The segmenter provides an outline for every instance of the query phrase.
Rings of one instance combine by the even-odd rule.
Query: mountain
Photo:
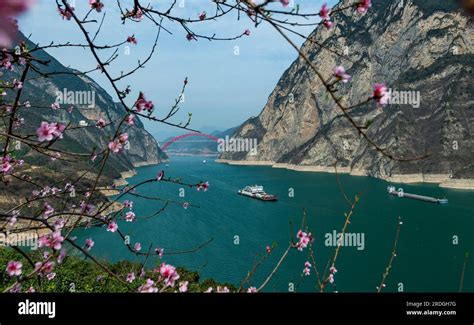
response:
[[[351,9],[338,12],[334,17],[335,27],[329,31],[322,25],[315,29],[301,49],[327,79],[331,76],[336,66],[343,65],[353,78],[337,92],[349,106],[365,101],[372,93],[372,84],[385,82],[391,90],[420,92],[420,105],[392,104],[379,108],[373,101],[350,110],[350,114],[358,125],[365,126],[368,137],[395,157],[406,158],[418,157],[428,154],[428,158],[407,162],[394,161],[384,156],[364,139],[343,115],[309,66],[300,58],[293,62],[281,77],[259,116],[246,121],[237,130],[233,137],[256,138],[258,142],[258,154],[253,156],[245,152],[226,152],[219,157],[224,161],[237,161],[244,163],[268,164],[300,170],[333,171],[336,163],[340,172],[377,177],[393,181],[407,182],[424,181],[455,187],[473,187],[474,183],[468,180],[474,178],[474,87],[473,78],[474,58],[473,19],[458,8],[455,1],[437,0],[432,1],[418,0],[392,1],[376,0],[364,16]],[[314,40],[326,47],[347,55],[349,61],[315,44]],[[339,8],[352,4],[354,0],[343,0],[335,7]]]
[[[63,74],[54,74],[47,78],[34,71],[30,71],[24,84],[20,102],[30,101],[32,108],[19,107],[18,115],[24,118],[24,123],[19,131],[23,134],[34,134],[42,121],[63,123],[75,127],[85,124],[89,127],[66,131],[63,139],[54,143],[53,148],[78,153],[91,153],[93,149],[104,150],[113,136],[114,127],[110,125],[100,130],[95,125],[98,118],[103,118],[107,123],[112,122],[113,126],[117,126],[120,118],[125,115],[125,109],[113,100],[111,96],[92,79],[84,75],[75,75],[79,72],[64,66],[53,57],[43,50],[32,52],[35,58],[42,61],[48,62],[48,66],[36,63],[42,73],[61,72]],[[110,185],[113,179],[119,178],[126,174],[133,174],[135,167],[150,164],[155,164],[166,158],[166,154],[162,152],[154,138],[147,132],[139,119],[135,117],[135,125],[124,129],[129,135],[130,148],[119,154],[111,154],[105,169],[101,183]],[[71,175],[79,175],[92,168],[92,172],[85,177],[83,187],[89,187],[98,170],[99,162],[94,164],[87,158],[73,162],[53,160],[38,153],[23,144],[20,157],[25,160],[23,171],[47,186],[62,179],[74,179]],[[61,105],[61,109],[53,110],[50,105],[56,101],[57,93],[65,90],[75,92],[87,92],[94,95],[95,105]],[[13,182],[7,186],[2,185],[0,189],[5,196],[14,191],[23,191],[23,187],[17,182]],[[1,70],[3,74],[0,78],[11,81],[14,77],[19,80],[22,69],[16,67],[14,71]],[[22,35],[20,40],[24,40],[30,50],[37,47]],[[6,102],[12,102],[12,91],[6,97]],[[68,106],[74,107],[71,112],[66,111]]]
[[[190,154],[194,155],[211,154],[218,154],[218,145],[215,138],[223,139],[227,136],[231,136],[236,131],[237,127],[234,127],[223,131],[214,130],[207,134],[213,137],[212,139],[205,137],[200,137],[194,136],[185,138],[181,140],[177,140],[174,143],[174,140],[178,135],[170,137],[164,140],[162,144],[170,143],[166,150],[167,154]],[[206,131],[200,130],[204,133]]]

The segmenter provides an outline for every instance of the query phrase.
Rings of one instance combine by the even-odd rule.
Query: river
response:
[[[320,273],[326,267],[329,257],[333,256],[335,247],[328,246],[327,238],[335,232],[339,232],[344,222],[344,215],[350,208],[343,196],[334,174],[291,171],[263,166],[235,166],[217,163],[210,157],[186,156],[173,156],[169,163],[138,168],[138,175],[127,180],[132,185],[155,176],[158,170],[164,169],[166,177],[179,178],[188,183],[208,181],[210,185],[206,192],[167,183],[151,183],[139,188],[140,194],[191,203],[187,210],[180,204],[169,204],[164,212],[155,217],[131,223],[119,222],[119,228],[129,234],[132,244],[139,241],[145,251],[151,243],[169,252],[187,250],[213,239],[209,244],[193,253],[165,256],[166,262],[200,272],[202,276],[238,285],[252,267],[257,254],[265,254],[265,247],[274,243],[276,247],[269,258],[257,271],[250,284],[258,287],[273,268],[300,226],[304,210],[306,210],[307,225],[314,236],[315,257]],[[444,189],[432,184],[396,185],[408,192],[449,199],[449,205],[439,205],[391,196],[386,193],[387,182],[373,178],[340,175],[339,180],[349,198],[353,199],[357,192],[361,194],[347,231],[358,239],[352,246],[342,247],[338,258],[335,285],[327,286],[327,291],[352,292],[375,292],[391,256],[399,216],[403,219],[397,251],[384,291],[426,292],[458,292],[466,252],[474,253],[474,191]],[[270,292],[285,292],[294,287],[295,291],[314,291],[316,282],[314,269],[309,277],[302,277],[304,262],[309,259],[306,251],[293,250],[264,290]],[[126,249],[118,236],[100,228],[76,232],[78,243],[91,236],[95,242],[93,253],[102,259],[113,261],[124,260],[143,261]],[[266,191],[279,196],[278,202],[264,202],[235,194],[237,190],[251,184],[263,185]],[[161,208],[164,203],[129,196],[125,198],[134,201],[134,211],[138,218],[151,215]],[[471,257],[467,264],[464,279],[464,291],[474,291],[474,262]],[[179,196],[183,187],[185,197]],[[148,260],[149,267],[156,261]]]

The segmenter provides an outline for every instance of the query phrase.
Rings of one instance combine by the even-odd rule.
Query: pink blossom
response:
[[[95,9],[98,13],[99,11],[100,13],[104,6],[104,2],[103,4],[100,0],[89,0],[89,3],[92,9]]]
[[[270,246],[266,246],[266,251],[267,253],[271,253],[272,250]]]
[[[134,123],[135,115],[130,114],[130,115],[127,116],[125,120],[125,122],[129,125],[134,125]]]
[[[227,286],[221,287],[222,286],[217,286],[216,291],[218,293],[229,293],[230,291]]]
[[[11,159],[9,155],[6,155],[2,160],[1,170],[0,171],[5,174],[6,174],[10,173],[13,169],[13,165],[10,163]]]
[[[63,228],[65,224],[65,220],[61,218],[57,219],[56,219],[53,225],[55,230],[58,230]]]
[[[118,140],[119,142],[123,144],[127,142],[129,137],[127,133],[123,133],[119,135]]]
[[[99,118],[101,119],[98,119],[95,125],[96,125],[96,127],[100,129],[105,127],[106,126],[106,122],[103,118]]]
[[[179,279],[180,275],[176,272],[176,268],[173,266],[168,264],[162,263],[160,266],[159,271],[161,275],[164,279],[165,281],[165,285],[173,287],[175,285],[175,281]]]
[[[156,252],[161,259],[164,253],[164,249],[162,248],[156,248],[155,250],[155,254]]]
[[[128,36],[126,41],[129,43],[136,45],[137,43],[137,39],[133,36]]]
[[[154,105],[152,101],[147,101],[143,93],[141,92],[140,91],[139,97],[135,104],[135,106],[138,112],[140,112],[143,110],[149,111],[150,112],[154,109]]]
[[[334,23],[329,20],[325,20],[324,19],[323,24],[327,29],[331,29],[334,25]]]
[[[58,188],[56,187],[52,187],[54,188],[51,188],[51,194],[55,195],[60,192],[62,191]]]
[[[186,35],[186,39],[189,41],[190,41],[194,39],[195,41],[195,36],[194,38],[193,34],[189,33]]]
[[[89,239],[86,239],[85,244],[86,250],[89,251],[91,250],[95,243],[94,242],[91,238],[87,238]]]
[[[64,238],[59,230],[56,231],[52,233],[50,247],[54,249],[55,250],[60,250],[62,246],[62,242],[64,241]]]
[[[297,239],[298,237],[299,241],[296,245],[297,249],[300,251],[307,247],[308,244],[312,241],[312,237],[311,233],[307,233],[302,231],[303,230],[299,230],[297,234]]]
[[[134,248],[135,251],[137,252],[141,250],[141,243],[135,243]]]
[[[184,202],[183,204],[183,208],[186,210],[189,206],[189,203],[188,202]]]
[[[331,284],[334,283],[334,275],[335,274],[331,273],[328,278],[328,279]]]
[[[285,7],[287,7],[289,5],[290,1],[291,0],[280,0],[281,4]]]
[[[142,20],[143,16],[143,13],[141,9],[139,9],[133,14],[133,18],[137,20]]]
[[[41,122],[41,124],[39,128],[38,128],[36,132],[38,137],[38,141],[42,142],[45,141],[50,141],[53,139],[54,135],[54,127],[53,127],[47,122]]]
[[[117,231],[118,227],[117,223],[113,221],[109,223],[107,227],[107,231],[108,231],[113,233]]]
[[[17,89],[22,89],[23,85],[23,83],[22,82],[17,80],[18,79],[14,79],[13,82],[13,86]]]
[[[16,27],[13,18],[24,12],[29,9],[34,2],[34,0],[2,0],[0,3],[0,47],[11,47],[11,42],[17,28]]]
[[[389,95],[388,90],[385,84],[384,83],[374,84],[374,89],[373,93],[372,98],[376,100],[377,103],[381,105],[385,105],[388,104],[389,99]]]
[[[207,15],[206,11],[204,11],[200,13],[199,16],[199,20],[204,20],[206,19],[206,15]]]
[[[124,207],[130,208],[130,210],[133,206],[133,201],[127,200],[126,199],[123,203]]]
[[[83,200],[80,204],[81,212],[86,214],[88,215],[92,215],[94,210],[94,205],[90,204],[86,204]]]
[[[51,152],[51,157],[50,157],[52,161],[54,161],[59,158],[61,157],[61,153],[57,152],[53,152],[52,154]]]
[[[72,12],[76,9],[68,4],[67,4],[65,8],[58,8],[58,11],[63,20],[65,19],[67,20],[71,20],[72,16]]]
[[[47,274],[47,276],[46,276],[49,281],[53,280],[55,278],[56,274],[55,272],[50,272],[52,273]]]
[[[43,206],[43,210],[42,212],[45,217],[48,217],[54,213],[54,208],[52,206],[45,202]]]
[[[123,147],[121,143],[116,139],[117,140],[110,141],[108,145],[108,147],[111,151],[115,153],[119,153],[122,149]]]
[[[40,236],[38,242],[38,247],[49,247],[51,244],[51,239],[49,235],[42,235],[44,236]]]
[[[184,281],[179,283],[179,292],[184,293],[188,291],[188,286],[189,282],[188,281]]]
[[[256,293],[258,292],[256,287],[250,287],[247,289],[247,293]]]
[[[136,276],[135,278],[135,273],[131,272],[132,273],[128,273],[126,277],[126,281],[130,283],[131,283],[135,280]]]
[[[306,261],[304,265],[305,267],[303,271],[303,273],[305,276],[309,276],[311,272],[311,268],[312,266],[309,261]]]
[[[362,14],[366,12],[370,8],[372,4],[371,5],[371,0],[360,0],[360,1],[357,5],[357,12]]]
[[[9,261],[7,265],[6,272],[7,272],[9,276],[14,277],[12,276],[17,276],[21,275],[22,271],[22,263],[18,261]]]
[[[210,293],[214,290],[212,289],[214,288],[210,287],[205,291],[203,292],[206,293]]]
[[[207,182],[202,183],[202,182],[197,185],[197,191],[200,191],[201,189],[205,191],[207,191],[207,190],[209,187],[209,182],[205,181]]]
[[[157,175],[157,180],[160,181],[163,179],[164,175],[164,171],[162,169]]]
[[[14,284],[12,288],[8,291],[11,293],[20,293],[21,291],[22,286],[21,283],[17,282],[19,283]]]
[[[351,77],[349,74],[347,74],[343,66],[339,66],[335,68],[334,73],[335,77],[339,80],[340,80],[344,83],[347,83]]]
[[[35,270],[41,275],[46,275],[52,272],[54,268],[55,264],[54,262],[50,261],[46,261],[44,262],[39,262],[35,263]]]
[[[4,52],[0,53],[2,58],[1,62],[1,66],[5,69],[11,71],[15,70],[14,69],[13,64],[14,60],[13,56],[8,53]],[[2,96],[6,96],[6,92],[4,91],[3,90]]]
[[[337,269],[333,266],[331,266],[329,270],[331,274],[332,273],[333,274],[337,273]]]
[[[244,35],[249,36],[251,35],[251,31],[249,29],[245,29],[244,34]]]
[[[130,211],[128,212],[127,212],[125,216],[125,220],[128,222],[133,222],[135,218],[135,216],[136,216],[134,212]]]
[[[8,226],[13,227],[17,222],[17,216],[14,215],[10,217],[7,217],[8,225]]]
[[[67,255],[67,251],[66,249],[62,249],[58,255],[57,261],[59,265],[60,264],[64,261],[64,260]],[[71,237],[71,240],[75,241],[73,240],[77,239],[75,237]]]
[[[62,138],[62,134],[65,130],[65,126],[58,123],[52,123],[44,122],[45,121],[41,122],[40,126],[36,131],[37,137],[40,142],[53,140],[55,138]]]
[[[329,20],[330,18],[330,16],[331,10],[327,8],[327,4],[325,3],[324,3],[321,8],[319,12],[319,16],[324,20]]]
[[[330,29],[332,28],[334,24],[330,20],[330,16],[331,10],[327,8],[327,4],[325,3],[324,3],[321,8],[319,12],[319,16],[320,16],[322,20],[322,24],[328,29]]]
[[[158,292],[158,288],[156,286],[154,281],[150,279],[147,279],[145,284],[144,284],[138,288],[138,291],[142,293],[154,293]]]

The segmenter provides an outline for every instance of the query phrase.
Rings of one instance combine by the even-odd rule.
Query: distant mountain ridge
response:
[[[169,154],[190,154],[194,155],[205,154],[218,154],[218,145],[216,141],[205,137],[188,137],[181,140],[177,140],[172,143],[176,136],[172,136],[174,137],[169,137],[161,143],[168,143],[172,142],[167,148],[166,151]],[[237,127],[233,127],[223,131],[213,131],[208,134],[214,137],[225,139],[226,136],[230,136],[236,131]]]

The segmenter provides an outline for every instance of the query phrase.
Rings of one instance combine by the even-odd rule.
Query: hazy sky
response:
[[[175,116],[174,122],[185,120],[188,112],[193,114],[192,127],[208,132],[212,129],[224,129],[239,125],[248,118],[259,114],[280,76],[297,56],[296,52],[268,24],[262,24],[256,29],[247,17],[243,17],[238,21],[235,13],[214,22],[200,23],[189,26],[198,34],[214,34],[221,37],[233,36],[241,33],[247,28],[251,30],[251,36],[234,41],[186,41],[186,32],[178,24],[164,20],[164,25],[172,34],[167,33],[162,30],[157,51],[146,67],[119,84],[122,88],[131,85],[133,93],[129,96],[128,101],[133,103],[139,91],[143,91],[148,99],[154,101],[158,117],[166,113],[181,89],[184,78],[188,76],[189,82],[181,112]],[[145,20],[139,23],[128,22],[122,25],[115,0],[104,0],[106,17],[103,28],[97,39],[97,44],[113,44],[124,40],[127,36],[135,34],[139,45],[130,47],[131,53],[125,56],[125,48],[120,49],[120,58],[113,64],[111,71],[117,73],[128,70],[136,64],[138,60],[146,58],[156,35],[157,27]],[[35,7],[20,19],[20,29],[35,42],[46,44],[52,42],[83,42],[83,37],[77,26],[71,21],[62,20],[57,11],[54,0],[37,0]],[[89,50],[75,49],[58,49],[47,51],[65,65],[81,70],[87,70],[96,67]],[[201,11],[206,10],[210,16],[214,7],[211,0],[178,0],[184,7],[177,6],[174,15],[196,18]],[[158,124],[144,121],[147,129],[160,139],[181,131]],[[300,12],[317,12],[323,2],[333,5],[337,1],[295,0],[295,4],[300,4]],[[89,75],[111,94],[113,94],[109,83],[99,72]],[[88,9],[88,0],[75,0],[76,13],[83,15]],[[170,1],[150,0],[155,8],[164,8]],[[94,34],[98,24],[86,24],[87,29]],[[300,28],[299,32],[308,35],[313,28]],[[101,14],[93,12],[89,18],[101,20]],[[110,56],[111,51],[103,51],[100,57],[104,59]],[[122,1],[123,7],[131,8],[129,0]],[[301,44],[302,38],[294,38],[295,42]],[[272,6],[281,7],[280,3]]]

